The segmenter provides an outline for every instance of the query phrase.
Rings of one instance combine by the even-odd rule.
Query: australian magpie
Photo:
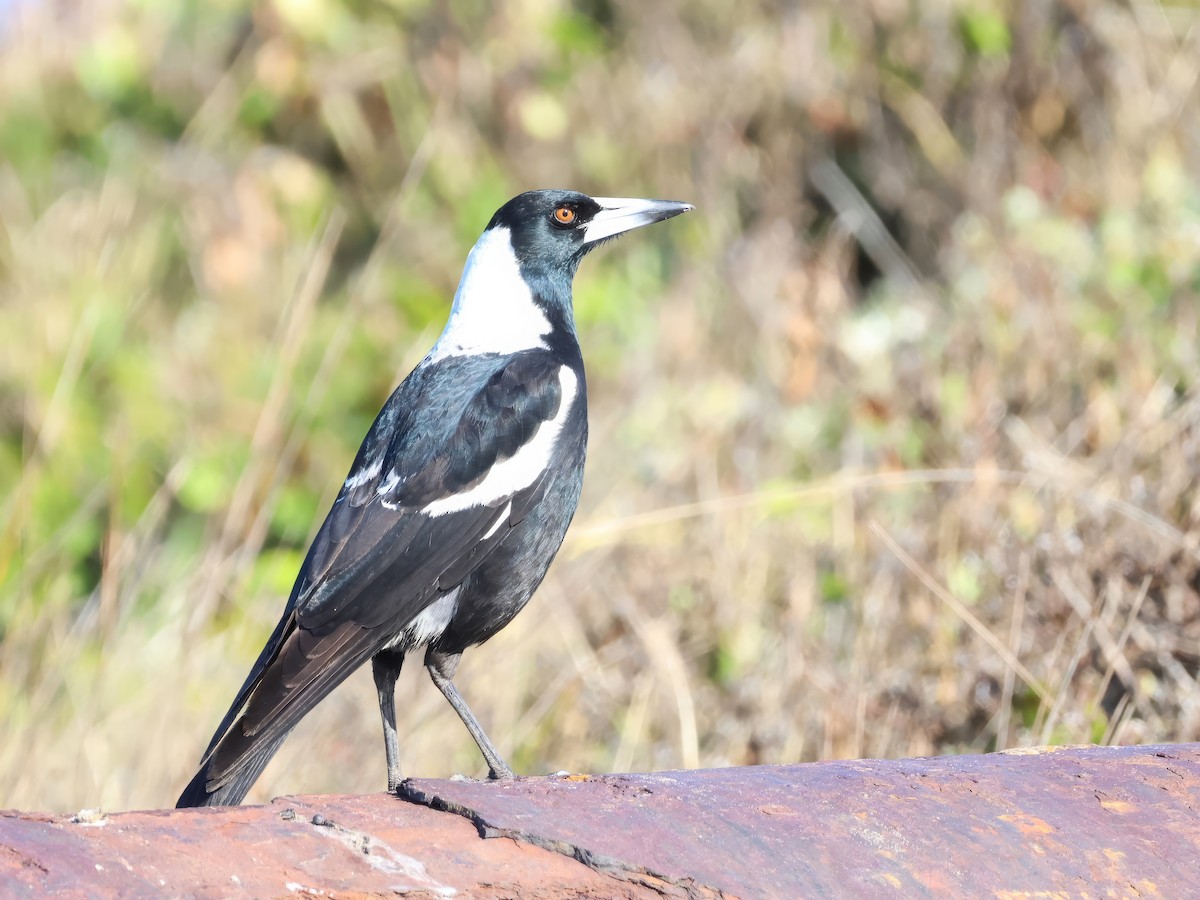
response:
[[[596,197],[560,189],[522,193],[500,208],[470,252],[444,331],[433,349],[390,396],[366,436],[338,496],[310,548],[280,621],[215,733],[177,807],[238,804],[299,720],[357,667],[371,659],[384,733],[389,791],[401,782],[394,702],[394,687],[406,654],[425,647],[425,668],[479,745],[493,779],[514,777],[451,681],[464,650],[491,638],[522,609],[540,584],[566,533],[581,491],[587,434],[584,367],[574,325],[571,283],[582,257],[606,239],[693,209],[679,202]]]

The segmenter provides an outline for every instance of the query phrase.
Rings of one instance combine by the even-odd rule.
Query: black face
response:
[[[560,272],[572,277],[581,258],[596,245],[584,243],[584,228],[602,208],[584,193],[562,190],[540,190],[521,194],[509,201],[495,213],[488,227],[506,227],[510,232],[514,251],[523,269]]]

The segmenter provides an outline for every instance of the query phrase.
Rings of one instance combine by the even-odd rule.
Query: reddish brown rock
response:
[[[753,897],[998,897],[1195,896],[1200,873],[1200,744],[1153,747],[1049,749],[984,755],[886,761],[871,760],[780,766],[485,784],[412,780],[403,786],[406,797],[470,817],[485,834],[511,836],[585,858],[600,871],[646,872],[666,882]]]
[[[1189,896],[1195,892],[1200,851],[1200,744],[1155,747],[1073,748],[935,759],[843,762],[635,775],[532,778],[504,784],[417,780],[404,784],[404,799],[387,796],[281,798],[269,806],[58,817],[14,812],[0,814],[0,896],[119,897],[355,897],[383,895],[496,897],[811,896],[858,898],[906,896]]]
[[[0,815],[0,896],[160,898],[165,897],[353,897],[401,895],[423,897],[655,897],[657,893],[603,875],[559,854],[512,840],[482,840],[469,821],[381,794],[377,795],[279,798],[269,806],[120,813],[85,821],[7,812]]]

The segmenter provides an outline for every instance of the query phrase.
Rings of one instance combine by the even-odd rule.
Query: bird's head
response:
[[[540,190],[520,194],[499,208],[469,255],[447,327],[431,358],[473,352],[506,352],[544,344],[545,335],[557,331],[573,335],[572,282],[580,261],[588,252],[606,240],[630,230],[661,221],[694,209],[690,204],[671,201],[593,197],[567,190]]]
[[[572,278],[581,259],[600,244],[627,231],[670,218],[693,209],[692,205],[680,202],[625,198],[591,197],[579,192],[563,190],[539,190],[524,193],[510,200],[495,213],[487,228],[505,228],[509,231],[514,252],[523,269],[557,272]]]

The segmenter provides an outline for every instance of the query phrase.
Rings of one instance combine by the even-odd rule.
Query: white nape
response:
[[[535,302],[529,287],[521,275],[508,227],[495,227],[484,232],[469,254],[446,327],[427,358],[427,362],[436,362],[444,358],[485,353],[511,353],[544,345],[542,338],[552,330],[551,324],[540,307]]]
[[[434,517],[483,505],[496,505],[503,499],[531,486],[549,465],[555,444],[574,406],[579,385],[577,377],[570,367],[562,366],[559,372],[561,402],[554,418],[541,424],[529,441],[520,447],[513,456],[494,464],[481,481],[469,490],[437,500],[424,507],[422,513]]]

